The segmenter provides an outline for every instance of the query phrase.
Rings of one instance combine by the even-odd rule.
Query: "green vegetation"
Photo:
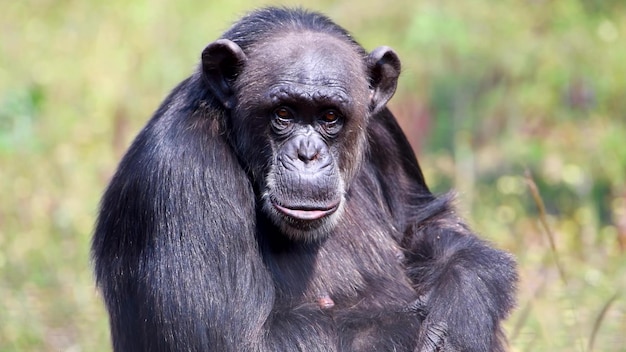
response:
[[[352,31],[368,49],[384,43],[397,49],[404,64],[401,86],[392,106],[419,154],[428,179],[435,191],[443,192],[452,187],[459,191],[459,206],[476,230],[495,244],[516,254],[520,267],[519,308],[507,323],[512,351],[626,351],[626,97],[626,3],[620,0],[503,0],[499,1],[391,0],[365,6],[357,0],[338,2],[323,0],[313,5]],[[88,250],[98,199],[125,148],[169,90],[195,68],[201,49],[246,10],[263,4],[250,1],[121,1],[26,0],[4,2],[0,7],[0,351],[109,351],[107,318],[93,283]]]

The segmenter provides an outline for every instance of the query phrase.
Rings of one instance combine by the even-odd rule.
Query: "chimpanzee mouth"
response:
[[[290,206],[281,205],[280,203],[273,199],[272,198],[271,202],[275,209],[281,213],[285,215],[294,219],[306,221],[311,221],[320,219],[332,214],[339,208],[340,201],[333,202],[325,206],[306,206],[302,205]]]

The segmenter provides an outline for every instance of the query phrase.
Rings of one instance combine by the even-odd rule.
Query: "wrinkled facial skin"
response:
[[[232,115],[235,141],[240,156],[248,166],[259,190],[263,209],[272,221],[289,237],[300,240],[312,240],[323,236],[333,227],[343,210],[346,192],[361,160],[369,112],[370,94],[363,57],[345,42],[325,34],[304,32],[279,35],[251,51],[235,85],[237,103]]]

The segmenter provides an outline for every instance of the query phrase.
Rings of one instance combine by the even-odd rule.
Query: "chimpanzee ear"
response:
[[[232,41],[225,39],[220,39],[206,46],[202,53],[202,66],[203,76],[207,84],[209,89],[214,95],[223,105],[227,109],[232,109],[235,104],[235,94],[232,85],[246,60],[246,56],[240,47]]]
[[[375,49],[367,56],[367,61],[371,92],[370,99],[370,110],[373,115],[379,112],[386,106],[386,104],[394,94],[397,86],[397,82],[401,68],[401,64],[397,55],[391,48],[383,46]]]

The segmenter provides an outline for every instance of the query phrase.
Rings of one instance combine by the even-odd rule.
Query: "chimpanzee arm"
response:
[[[220,119],[221,114],[202,101],[197,77],[192,77],[177,87],[137,138],[122,161],[103,198],[92,249],[96,276],[109,312],[114,351],[206,351],[209,345],[217,351],[243,351],[259,344],[263,333],[261,329],[273,304],[273,287],[259,255],[255,237],[255,207],[252,187],[223,136]]]
[[[425,320],[420,333],[417,351],[447,351],[451,350],[468,351],[503,351],[505,342],[502,332],[501,322],[514,306],[514,296],[517,277],[514,261],[510,255],[493,248],[475,235],[454,212],[451,202],[451,196],[436,197],[428,190],[419,165],[410,145],[394,117],[387,109],[374,117],[369,129],[371,169],[378,170],[381,185],[388,209],[402,237],[396,239],[404,249],[405,261],[408,276],[421,297],[421,304]]]
[[[436,206],[424,211],[435,211],[431,217],[410,227],[404,242],[407,271],[418,292],[423,295],[428,312],[425,319],[423,333],[433,325],[444,324],[446,337],[445,347],[453,346],[458,351],[505,351],[505,341],[501,324],[515,304],[514,296],[516,279],[515,263],[509,254],[495,249],[476,237],[454,213],[449,204],[449,200],[445,198],[434,202]],[[417,346],[428,346],[429,339],[423,338]]]

